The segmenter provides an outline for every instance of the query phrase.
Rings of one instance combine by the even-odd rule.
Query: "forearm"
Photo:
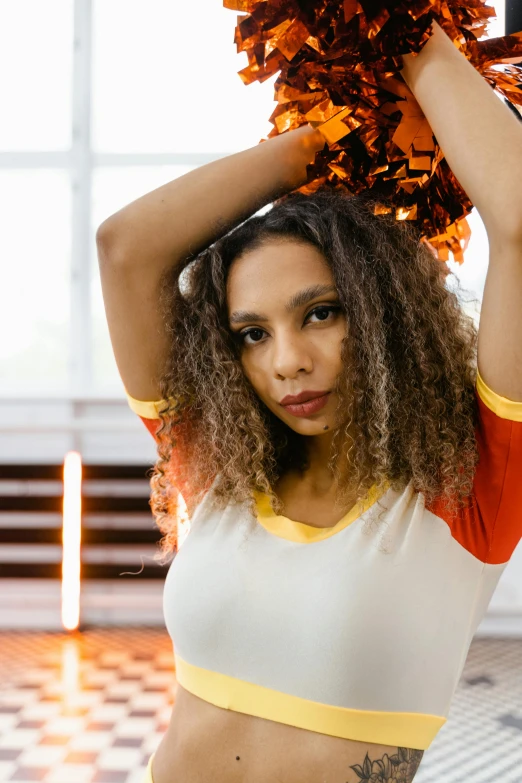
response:
[[[132,202],[111,216],[99,227],[97,239],[105,245],[107,255],[131,264],[135,263],[164,267],[193,253],[199,252],[264,206],[279,197],[299,187],[306,182],[306,166],[313,161],[317,151],[323,148],[325,139],[308,125],[268,140],[253,147],[202,166],[164,185]]]
[[[477,209],[489,235],[517,237],[522,235],[522,125],[475,68],[455,46],[439,25],[434,22],[432,36],[418,56],[404,55],[405,66],[400,72],[413,93],[428,121],[452,171]]]

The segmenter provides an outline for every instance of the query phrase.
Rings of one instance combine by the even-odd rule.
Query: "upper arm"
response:
[[[480,316],[478,339],[478,367],[481,375],[486,384],[499,395],[513,401],[522,401],[522,241],[516,242],[498,237],[490,237],[490,260],[485,285]]]
[[[477,434],[479,461],[475,475],[474,492],[484,528],[488,531],[490,549],[488,563],[507,563],[522,536],[522,244],[500,238],[490,238],[490,260],[482,303],[479,326],[477,396],[479,411],[479,424]]]
[[[164,369],[169,350],[169,339],[159,311],[159,275],[152,274],[146,265],[126,264],[124,259],[116,258],[110,251],[104,249],[103,240],[97,235],[98,257],[103,297],[110,337],[117,366],[127,393],[137,400],[159,400],[159,379]]]

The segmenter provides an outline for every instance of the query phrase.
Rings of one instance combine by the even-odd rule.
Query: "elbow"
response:
[[[117,253],[117,248],[119,245],[118,234],[113,222],[110,218],[100,224],[95,234],[97,252],[100,263],[105,260],[114,259]]]

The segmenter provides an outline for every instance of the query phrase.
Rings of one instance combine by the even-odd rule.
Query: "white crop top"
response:
[[[378,502],[372,489],[362,515],[356,506],[332,528],[319,528],[274,515],[266,497],[257,497],[257,516],[251,515],[247,504],[230,503],[224,510],[213,507],[211,490],[194,513],[189,532],[170,566],[164,586],[164,617],[173,643],[177,680],[186,690],[219,707],[342,738],[426,750],[446,721],[474,633],[486,611],[500,577],[522,535],[522,403],[502,398],[487,387],[479,376],[476,387],[480,416],[477,438],[481,458],[475,475],[472,508],[449,519],[437,502],[427,508],[423,495],[407,487],[400,493],[388,488]],[[129,403],[153,435],[159,423],[154,403],[139,402],[128,395]],[[377,520],[383,504],[387,511]]]

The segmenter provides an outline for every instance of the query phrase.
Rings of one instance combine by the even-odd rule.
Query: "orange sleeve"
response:
[[[479,414],[477,440],[479,459],[474,480],[474,493],[482,523],[486,529],[489,546],[487,562],[493,564],[508,563],[522,536],[522,402],[513,401],[499,395],[487,386],[479,373],[477,377],[476,390]]]
[[[157,441],[156,433],[161,425],[161,420],[159,416],[158,409],[164,404],[164,400],[152,401],[141,401],[134,398],[125,390],[125,392],[129,406],[139,417],[153,437]]]

